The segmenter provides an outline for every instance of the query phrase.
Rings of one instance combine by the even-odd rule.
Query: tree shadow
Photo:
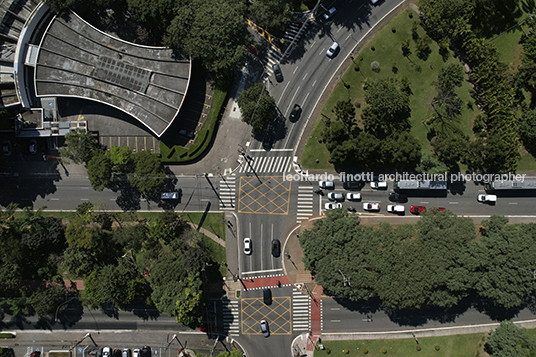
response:
[[[112,305],[100,305],[99,308],[102,313],[107,316],[113,318],[117,320],[119,320],[119,309],[116,307]]]

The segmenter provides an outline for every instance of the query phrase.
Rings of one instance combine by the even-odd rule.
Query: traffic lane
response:
[[[375,303],[371,305],[349,301],[345,299],[322,298],[323,312],[323,332],[350,332],[373,331],[404,330],[414,328],[432,328],[476,324],[492,323],[506,318],[515,320],[534,319],[535,315],[527,308],[520,310],[515,309],[508,311],[497,309],[491,309],[488,314],[466,304],[462,303],[450,309],[423,309],[416,311],[393,311],[387,312],[378,307]]]
[[[276,275],[282,273],[282,268],[281,257],[274,257],[272,254],[272,241],[276,238],[277,229],[273,223],[266,217],[274,217],[271,215],[248,215],[249,219],[244,231],[244,236],[240,242],[240,254],[243,254],[241,269],[242,277],[247,278],[260,275]],[[244,252],[244,238],[250,238],[252,247],[251,254],[247,255]]]

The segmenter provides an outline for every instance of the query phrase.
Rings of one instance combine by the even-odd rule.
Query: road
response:
[[[302,129],[325,88],[333,77],[341,75],[346,68],[339,68],[341,64],[369,29],[380,19],[398,4],[398,0],[384,0],[380,6],[372,6],[368,0],[351,0],[347,1],[336,1],[326,7],[336,6],[338,12],[327,22],[319,15],[314,24],[310,25],[306,33],[290,56],[280,64],[284,79],[280,84],[271,76],[267,89],[274,98],[280,113],[287,119],[294,104],[299,104],[303,110],[300,119],[295,123],[286,120],[276,129],[280,134],[276,135],[278,139],[273,145],[273,149],[292,149],[297,145]],[[332,60],[326,56],[326,51],[334,41],[339,43],[340,51]],[[253,141],[251,147],[255,149],[262,149],[262,143],[258,141]]]

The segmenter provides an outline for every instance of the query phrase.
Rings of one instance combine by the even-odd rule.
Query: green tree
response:
[[[526,149],[534,156],[536,155],[536,109],[532,109],[524,112],[519,123],[519,131],[521,139]]]
[[[458,165],[457,163],[463,158],[467,151],[467,142],[465,138],[458,135],[450,135],[446,137],[436,137],[432,142],[432,146],[435,154],[441,162],[445,163],[449,169],[455,169]]]
[[[370,105],[363,109],[362,117],[365,131],[381,138],[385,137],[395,132],[401,132],[409,129],[410,125],[408,119],[410,114],[409,97],[407,93],[401,91],[397,82],[393,79],[384,78],[376,81],[367,81],[364,86],[365,100]]]
[[[133,167],[132,152],[128,146],[118,147],[120,146],[113,146],[110,151],[106,152],[113,166],[113,171],[120,173],[128,173],[132,171]]]
[[[381,142],[381,159],[383,163],[392,166],[397,169],[414,169],[421,159],[421,146],[419,141],[408,132],[407,131],[394,134],[390,137],[385,139]]]
[[[482,296],[490,299],[493,303],[508,308],[520,306],[527,298],[533,294],[536,288],[536,283],[531,272],[536,270],[534,263],[536,259],[536,228],[535,224],[523,225],[508,225],[508,218],[493,215],[491,218],[482,222],[482,235],[479,243],[474,245],[472,253],[476,265],[475,269],[480,272],[479,277],[474,286],[475,290]]]
[[[238,99],[238,104],[240,108],[243,122],[248,123],[252,126],[252,131],[256,133],[261,132],[274,117],[274,111],[276,107],[274,98],[269,95],[262,83],[255,83],[254,85],[242,91]]]
[[[34,291],[28,300],[28,302],[32,307],[38,315],[43,317],[54,313],[61,303],[62,304],[64,302],[67,295],[67,291],[64,286],[62,280],[61,285],[54,283],[46,287],[42,287]]]
[[[421,37],[416,40],[416,53],[418,58],[424,61],[426,61],[431,53],[431,49],[430,46],[431,40],[429,36],[423,36],[425,37]]]
[[[436,39],[446,36],[455,36],[460,31],[465,28],[468,21],[473,15],[473,2],[462,0],[418,0],[419,9],[423,14],[422,24],[432,38]]]
[[[112,175],[112,163],[110,160],[109,156],[102,152],[98,152],[88,161],[87,168],[88,178],[90,182],[93,189],[97,191],[103,191],[104,188],[110,188],[112,183],[111,179]]]
[[[255,1],[250,4],[249,11],[251,18],[254,22],[272,34],[277,36],[284,33],[285,29],[295,16],[291,8],[289,2],[284,0],[265,0],[263,1]]]
[[[167,28],[170,26],[175,14],[175,9],[180,2],[173,0],[127,0],[128,8],[129,12],[133,15],[137,23],[149,30],[151,37],[155,40],[161,41],[162,36],[166,33]]]
[[[84,281],[88,297],[92,298],[99,304],[111,304],[118,308],[124,307],[133,301],[136,296],[138,296],[143,289],[145,282],[138,272],[136,267],[131,262],[124,259],[119,259],[117,265],[107,265],[92,272]]]
[[[428,152],[422,152],[420,164],[416,168],[416,172],[421,173],[425,173],[430,175],[439,174],[443,174],[448,171],[448,167],[445,164]]]
[[[216,357],[242,357],[243,355],[243,353],[239,350],[235,349],[229,352],[225,351],[219,353]]]
[[[185,286],[177,297],[175,315],[177,323],[178,322],[185,326],[194,327],[202,323],[203,318],[202,315],[202,310],[204,303],[201,279],[197,276],[189,276],[184,280]]]
[[[161,190],[164,184],[165,173],[163,171],[163,167],[161,162],[156,155],[146,151],[140,151],[132,155],[135,169],[134,173],[129,175],[129,180],[130,184],[144,194],[149,195],[153,194]]]
[[[350,131],[352,127],[356,125],[355,118],[355,106],[352,104],[350,99],[346,100],[342,100],[338,101],[332,111],[336,115],[337,119],[344,123],[349,131]]]
[[[184,53],[191,55],[194,60],[200,61],[202,65],[218,79],[224,78],[230,75],[233,70],[243,65],[247,54],[245,46],[250,43],[247,25],[243,16],[246,12],[245,2],[237,0],[192,0],[177,8],[176,15],[167,31],[166,44],[172,48],[177,49]]]
[[[87,164],[90,160],[95,152],[99,147],[96,137],[90,132],[77,129],[72,131],[65,135],[65,141],[63,146],[59,150],[61,156],[73,161],[75,163],[80,164],[82,163]]]
[[[15,357],[15,354],[13,348],[7,347],[0,347],[0,357]],[[234,357],[234,355],[232,356]]]
[[[496,330],[492,331],[487,339],[485,349],[492,357],[526,357],[533,356],[536,351],[536,339],[523,328],[517,327],[512,321],[502,321]]]

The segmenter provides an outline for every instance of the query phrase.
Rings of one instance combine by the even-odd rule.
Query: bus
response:
[[[428,190],[447,190],[447,181],[440,181],[418,180],[402,180],[393,182],[393,186],[395,190]]]
[[[498,190],[502,191],[509,190],[536,190],[536,179],[526,179],[524,180],[504,180],[492,181],[484,184],[485,190]]]

